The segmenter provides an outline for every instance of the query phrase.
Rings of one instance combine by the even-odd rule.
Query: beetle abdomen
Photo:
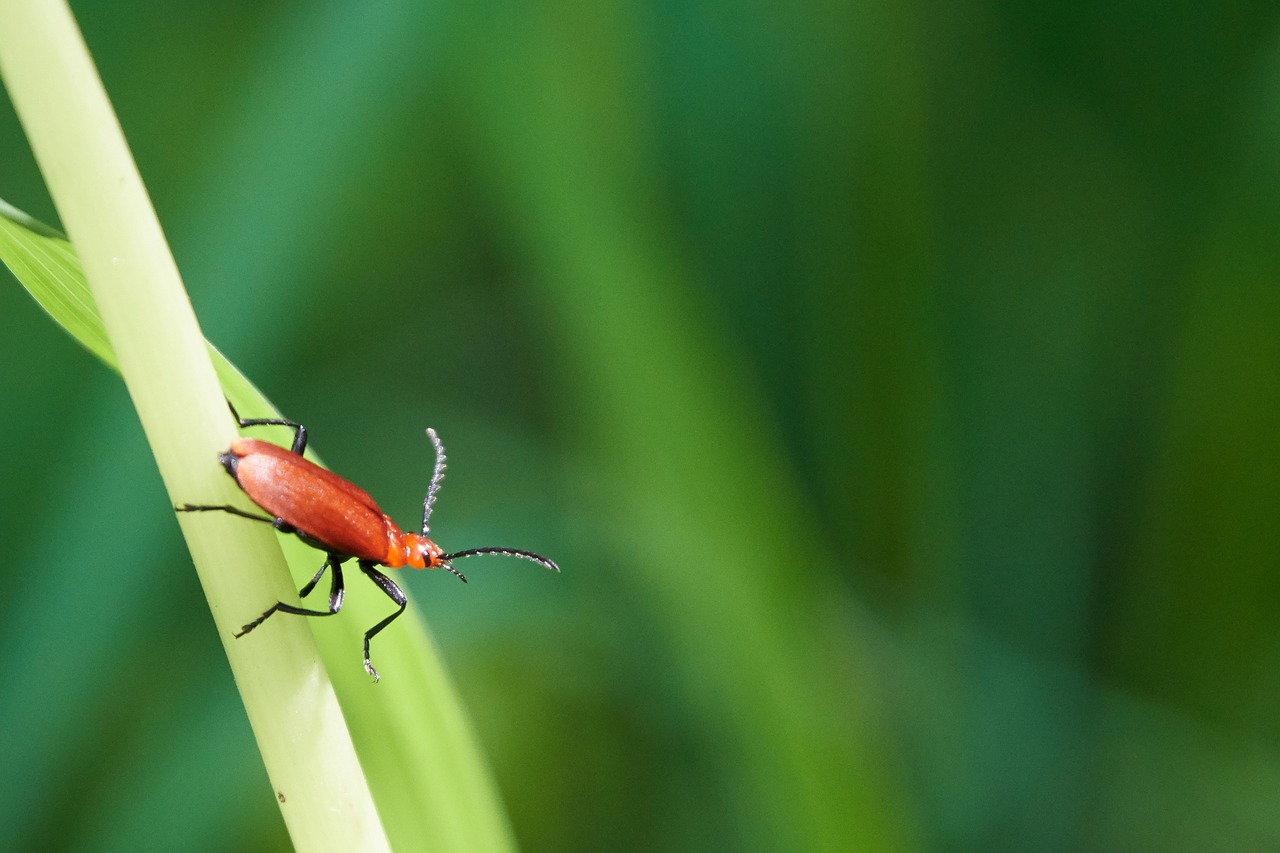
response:
[[[308,540],[324,550],[338,555],[377,562],[385,560],[393,543],[398,544],[404,534],[380,509],[368,493],[346,480],[277,445],[253,439],[238,438],[232,444],[224,464],[246,494],[262,509],[295,528]]]

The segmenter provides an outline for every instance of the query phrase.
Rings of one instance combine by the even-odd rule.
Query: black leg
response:
[[[320,569],[311,580],[300,589],[299,594],[299,598],[305,598],[311,593],[328,568],[333,557],[329,557],[325,562]]]
[[[269,516],[259,515],[242,510],[230,505],[200,505],[184,504],[175,507],[175,511],[182,512],[223,511],[247,519],[266,522],[274,525],[279,520]]]
[[[375,568],[373,563],[362,561],[359,564],[361,570],[389,597],[400,606],[398,610],[378,623],[365,634],[364,641],[364,666],[366,670],[374,679],[375,683],[379,680],[379,674],[370,662],[370,640],[388,625],[403,613],[407,605],[407,599],[405,595],[395,582]]]
[[[280,518],[251,513],[230,505],[200,505],[185,504],[175,507],[175,511],[182,512],[223,511],[247,519],[269,523],[279,531],[286,534],[295,533],[296,529]]]
[[[307,435],[306,428],[301,424],[285,419],[270,418],[266,419],[242,419],[232,404],[228,400],[228,405],[239,426],[243,427],[267,425],[275,425],[291,427],[296,430],[291,451],[300,455],[304,452],[307,442]]]
[[[310,593],[323,574],[326,568],[332,567],[333,572],[332,577],[328,611],[311,610],[293,606],[282,602],[278,602],[249,624],[244,625],[234,636],[240,638],[264,622],[268,617],[277,612],[281,612],[303,616],[328,616],[338,613],[342,607],[344,596],[344,589],[341,564],[333,555],[329,555],[321,569],[303,589],[299,595],[305,596]]]

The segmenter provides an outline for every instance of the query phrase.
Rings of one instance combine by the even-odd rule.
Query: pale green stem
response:
[[[81,260],[123,375],[173,502],[231,503],[243,500],[213,460],[235,437],[219,385],[178,272],[115,116],[69,9],[60,0],[7,0],[0,8],[0,72],[27,134],[57,209]],[[293,842],[297,850],[375,850],[390,849],[331,685],[304,620],[275,620],[270,651],[231,639],[245,614],[260,612],[263,602],[289,598],[294,591],[271,529],[214,513],[182,518],[182,525]],[[167,512],[166,507],[138,506],[138,512]]]

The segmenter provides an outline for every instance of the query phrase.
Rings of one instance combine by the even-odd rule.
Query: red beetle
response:
[[[323,566],[298,594],[305,599],[330,567],[333,571],[328,611],[310,610],[278,602],[235,634],[236,639],[250,632],[277,611],[306,616],[329,616],[341,610],[344,594],[341,565],[349,559],[356,559],[361,570],[400,608],[366,632],[364,639],[364,667],[376,682],[380,676],[370,661],[369,640],[404,612],[408,600],[394,581],[374,567],[380,565],[392,568],[444,569],[467,581],[451,564],[453,560],[483,554],[500,554],[527,559],[559,573],[559,568],[552,560],[531,552],[510,548],[486,547],[446,553],[427,536],[429,517],[447,464],[442,442],[432,428],[426,430],[435,448],[436,463],[424,503],[422,534],[404,532],[379,507],[365,490],[302,457],[308,437],[304,425],[282,419],[242,419],[232,406],[232,413],[240,427],[271,425],[287,426],[296,430],[291,450],[251,438],[238,437],[218,459],[249,498],[269,514],[265,517],[228,505],[183,505],[174,509],[185,512],[221,511],[270,524],[282,533],[291,533],[328,555]]]

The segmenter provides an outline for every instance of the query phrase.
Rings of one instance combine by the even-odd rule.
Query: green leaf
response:
[[[508,851],[514,844],[487,766],[461,704],[423,622],[413,609],[377,638],[374,655],[385,678],[375,686],[370,682],[359,662],[364,629],[386,616],[387,602],[374,595],[348,601],[341,616],[313,630],[321,658],[333,682],[351,737],[392,847]],[[80,344],[114,370],[119,369],[78,257],[66,237],[0,200],[0,258],[47,313]],[[245,417],[276,417],[280,413],[214,346],[208,346],[223,392]],[[295,583],[300,586],[313,575],[323,557],[292,536],[280,538]],[[273,654],[270,644],[280,642],[272,632],[257,632],[241,642],[256,644],[261,655]],[[313,803],[290,804],[289,808],[325,808],[320,800]],[[307,747],[324,749],[324,744],[310,743]]]
[[[66,237],[0,199],[0,255],[13,274],[43,309],[79,343],[114,370],[118,370],[118,365],[77,257]]]

